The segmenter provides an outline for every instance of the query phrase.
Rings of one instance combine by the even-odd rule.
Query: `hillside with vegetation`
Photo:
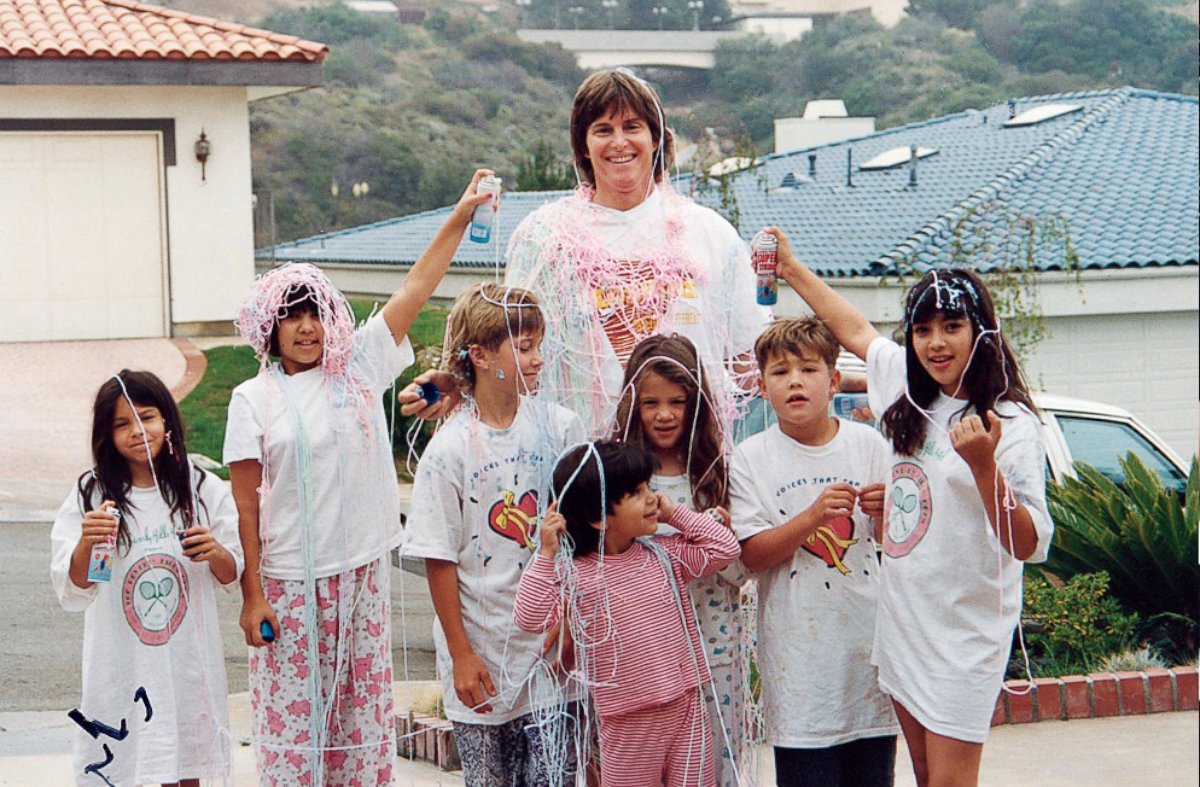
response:
[[[299,0],[240,0],[239,13],[224,16],[330,44],[324,87],[251,105],[254,191],[273,196],[277,240],[287,240],[441,206],[453,201],[477,165],[497,168],[508,188],[554,188],[573,183],[566,128],[571,97],[582,76],[571,55],[556,46],[524,44],[514,34],[518,23],[541,8],[537,1],[521,20],[514,5],[486,6],[448,0],[431,0],[422,26],[402,25],[393,18],[361,15],[339,4],[302,7]],[[890,30],[859,14],[826,21],[799,41],[777,45],[759,37],[724,43],[717,52],[717,67],[709,72],[656,69],[642,72],[661,89],[680,141],[706,140],[706,158],[772,150],[773,118],[799,115],[810,98],[843,98],[851,115],[876,117],[879,129],[1026,95],[1130,85],[1196,95],[1197,33],[1194,5],[1161,0],[913,0],[909,17]],[[236,0],[176,0],[176,7],[212,12],[201,4]],[[622,21],[633,25],[632,0],[621,0]],[[270,240],[264,226],[256,237],[261,246]]]

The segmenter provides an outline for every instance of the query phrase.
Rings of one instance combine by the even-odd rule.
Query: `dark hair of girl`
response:
[[[580,557],[599,551],[601,547],[601,534],[597,525],[604,521],[605,514],[613,514],[615,504],[636,491],[641,484],[649,482],[656,466],[656,458],[640,444],[611,441],[599,441],[570,449],[559,461],[553,473],[553,486],[558,505],[557,509],[565,518],[567,531],[573,542],[573,557]]]
[[[883,434],[888,437],[898,454],[913,456],[924,443],[928,421],[919,408],[929,410],[942,389],[918,360],[913,347],[913,326],[931,321],[935,315],[966,320],[970,323],[975,350],[962,378],[961,386],[968,399],[960,412],[971,409],[982,418],[985,428],[989,428],[987,413],[1001,399],[1021,404],[1036,412],[1018,364],[1002,333],[991,332],[979,339],[983,331],[996,331],[998,324],[992,299],[982,279],[972,271],[961,269],[937,269],[926,274],[909,292],[906,299],[904,328],[908,397],[902,396],[885,411],[881,420]]]
[[[77,485],[82,511],[93,510],[105,500],[111,500],[124,515],[131,513],[129,497],[132,483],[128,462],[118,451],[113,439],[116,404],[128,394],[135,407],[156,407],[163,418],[166,435],[163,446],[154,460],[154,470],[161,492],[173,518],[179,517],[190,526],[197,520],[193,510],[192,465],[187,456],[182,418],[178,406],[163,382],[154,373],[124,369],[100,386],[94,402],[91,444],[94,468],[79,477]],[[121,516],[118,525],[118,547],[127,550],[131,542],[126,517]],[[197,467],[196,501],[207,511],[198,493],[204,474]]]
[[[684,422],[685,435],[690,434],[690,459],[687,469],[695,508],[700,511],[717,506],[729,507],[726,458],[720,425],[712,409],[712,396],[694,345],[690,340],[677,334],[651,336],[640,342],[634,349],[626,366],[616,420],[611,437],[645,445],[646,439],[638,409],[640,402],[637,385],[649,373],[655,373],[671,383],[681,386],[687,394],[688,402]],[[681,460],[688,460],[689,445],[682,441],[678,448]]]
[[[296,284],[286,294],[285,301],[281,306],[269,339],[268,354],[278,358],[281,354],[278,342],[279,322],[294,315],[309,314],[319,318],[320,314],[319,302],[316,294],[307,284]]]

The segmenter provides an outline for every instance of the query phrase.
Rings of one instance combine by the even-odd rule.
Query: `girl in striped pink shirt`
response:
[[[648,488],[657,462],[642,445],[599,441],[575,447],[560,460],[553,476],[558,509],[547,514],[540,530],[540,550],[520,580],[514,616],[519,627],[528,632],[546,632],[561,621],[564,611],[571,622],[580,668],[593,697],[599,720],[602,787],[665,785],[669,787],[711,787],[715,785],[712,734],[700,686],[710,679],[686,582],[722,569],[741,554],[731,530],[711,517],[677,505]],[[668,522],[678,533],[654,537],[660,521]]]

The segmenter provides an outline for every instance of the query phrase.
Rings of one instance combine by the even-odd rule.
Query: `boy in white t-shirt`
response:
[[[892,785],[898,726],[888,699],[878,688],[876,669],[870,664],[875,618],[878,565],[874,541],[882,513],[889,452],[885,440],[868,426],[831,417],[828,406],[841,378],[835,368],[839,345],[821,321],[811,318],[775,321],[759,338],[755,347],[763,392],[778,416],[778,423],[738,445],[731,464],[732,517],[746,568],[757,575],[759,586],[758,654],[767,742],[774,747],[777,784],[827,787]]]
[[[542,636],[522,632],[513,623],[515,597],[521,574],[538,545],[537,527],[550,501],[549,484],[557,456],[568,446],[584,439],[582,423],[571,411],[533,396],[542,362],[539,349],[545,324],[536,297],[526,291],[492,283],[472,287],[460,296],[449,318],[445,357],[464,394],[463,404],[433,437],[419,463],[414,484],[412,509],[402,544],[402,554],[424,559],[436,614],[435,641],[446,715],[452,721],[467,784],[480,787],[520,784],[537,787],[567,782],[563,775],[574,771],[573,721],[551,708],[561,694],[557,691],[537,692],[539,679],[553,680],[542,667]]]

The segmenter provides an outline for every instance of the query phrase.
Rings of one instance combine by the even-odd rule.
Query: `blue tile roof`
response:
[[[1197,264],[1200,233],[1200,103],[1195,97],[1124,89],[1016,98],[1017,112],[1045,103],[1075,103],[1084,109],[1027,127],[1004,128],[1009,111],[1003,103],[983,111],[970,110],[875,133],[858,139],[764,157],[759,166],[733,177],[742,235],[748,239],[763,225],[776,224],[789,233],[799,254],[820,274],[836,276],[875,275],[894,272],[899,264],[923,266],[967,262],[984,270],[1029,253],[1029,225],[1034,227],[1033,261],[1041,269],[1063,269],[1071,252],[1082,269]],[[276,257],[321,262],[412,263],[450,212],[449,207],[276,246]],[[500,245],[463,242],[455,259],[456,267],[495,266],[513,228],[534,208],[566,192],[508,193],[503,197],[497,232]],[[886,150],[915,144],[938,152],[918,161],[916,187],[911,187],[908,164],[884,171],[862,171],[858,165]],[[720,200],[715,188],[694,189],[691,176],[678,177],[676,188],[715,208]],[[796,175],[796,187],[779,187],[787,173]],[[808,180],[810,154],[816,156],[816,177]],[[847,182],[847,155],[852,156],[851,186]]]

